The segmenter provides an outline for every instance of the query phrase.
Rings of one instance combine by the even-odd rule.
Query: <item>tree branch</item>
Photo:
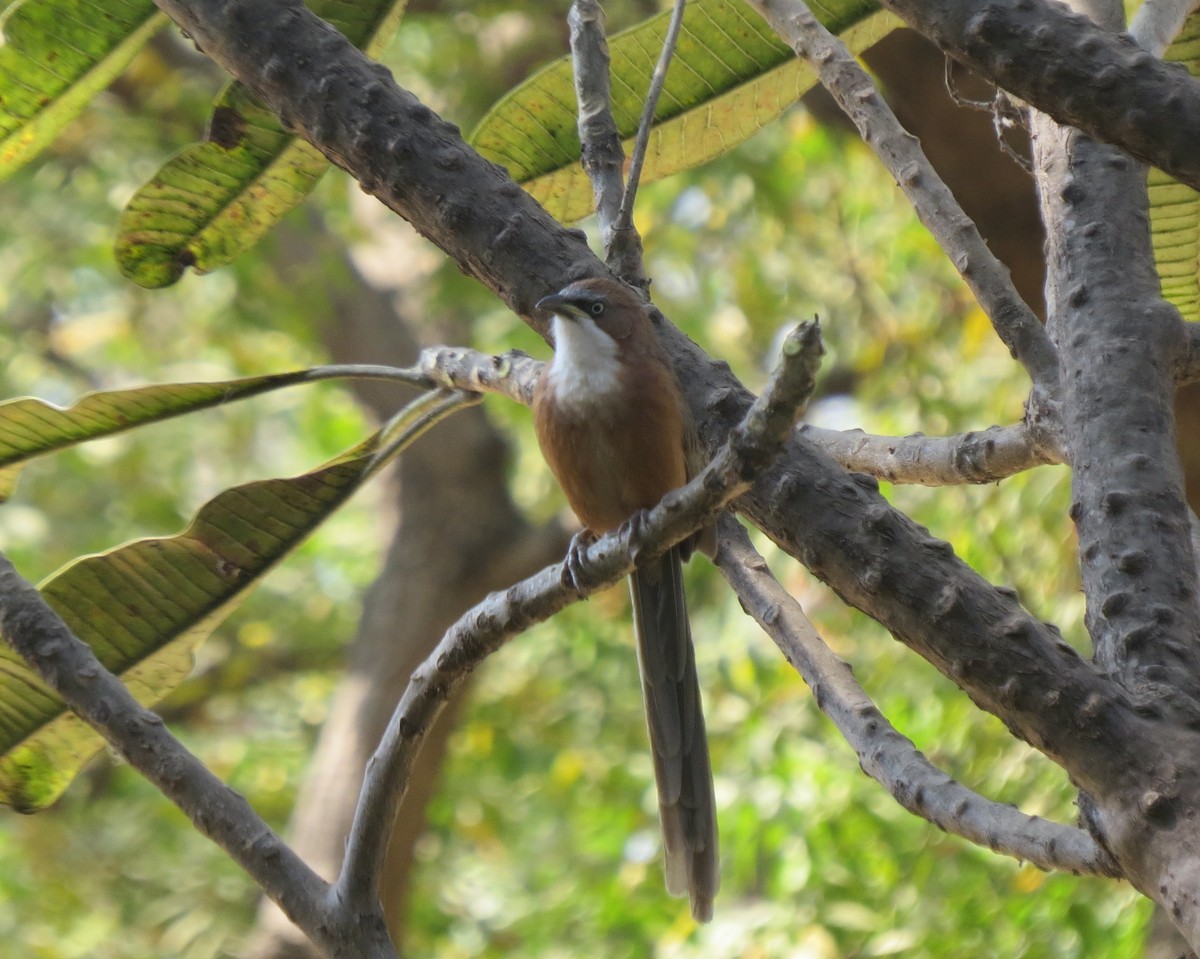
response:
[[[378,907],[360,916],[348,916],[329,895],[329,888],[258,816],[243,797],[219,780],[166,729],[159,717],[139,704],[120,681],[102,666],[90,647],[77,638],[30,584],[22,579],[5,556],[0,555],[0,634],[59,696],[127,761],[188,816],[198,831],[222,847],[313,941],[333,957],[395,959]]]
[[[1175,371],[1176,384],[1180,386],[1200,381],[1200,324],[1189,322],[1186,326],[1186,343],[1178,355]]]
[[[749,613],[777,645],[813,691],[818,707],[828,716],[856,752],[862,769],[886,788],[903,807],[944,830],[976,844],[1050,870],[1065,870],[1078,874],[1119,876],[1119,868],[1107,853],[1083,830],[1025,815],[1014,807],[990,801],[945,775],[891,725],[855,679],[849,666],[829,649],[797,603],[773,577],[763,557],[754,548],[745,530],[731,517],[722,517],[718,527],[720,538],[715,562]]]
[[[1032,468],[1061,462],[1055,451],[1040,446],[1024,423],[1005,427],[993,426],[983,431],[947,436],[928,436],[918,434],[902,437],[871,435],[859,430],[839,431],[803,424],[798,432],[848,470],[865,473],[892,483],[933,486],[993,483]]]
[[[627,246],[616,242],[616,232],[621,225],[619,215],[624,189],[623,177],[624,153],[611,108],[609,51],[605,34],[605,14],[598,0],[574,0],[568,14],[569,31],[577,104],[578,130],[582,147],[582,165],[592,183],[602,242],[606,257],[614,256]],[[609,261],[614,271],[623,276],[640,278],[639,286],[645,290],[647,284],[641,265],[640,246],[638,242],[638,254],[635,258],[636,273],[628,272],[629,264]]]
[[[1058,364],[1054,349],[1036,316],[1018,294],[1007,268],[998,260],[925,155],[918,140],[908,133],[877,90],[873,81],[841,41],[831,34],[800,0],[749,0],[750,5],[765,17],[775,31],[817,70],[821,81],[898,183],[920,218],[967,283],[988,316],[1002,342],[1029,373],[1035,388],[1048,398],[1058,393]]]
[[[665,82],[670,63],[676,48],[687,0],[674,0],[673,12],[663,41],[663,45],[647,93],[634,144],[631,164],[619,215],[619,224],[622,229],[633,229],[633,209],[657,107]]]
[[[1182,28],[1188,16],[1200,6],[1200,0],[1146,0],[1138,9],[1130,25],[1129,33],[1138,44],[1156,57],[1161,58]]]
[[[493,593],[459,618],[411,680],[368,767],[334,896],[354,910],[365,910],[378,899],[378,882],[392,822],[406,791],[413,762],[424,737],[451,694],[484,659],[510,639],[597,590],[616,584],[633,570],[636,561],[652,559],[699,528],[749,487],[752,477],[773,458],[791,432],[797,414],[813,391],[817,367],[823,351],[817,323],[804,323],[786,338],[779,364],[768,385],[710,463],[688,485],[669,494],[639,521],[626,523],[586,548],[581,571],[558,563],[500,593]]]
[[[1182,756],[1194,756],[1194,730],[1200,727],[1198,576],[1174,428],[1174,370],[1185,347],[1186,331],[1177,311],[1161,299],[1150,236],[1145,166],[1037,112],[1031,122],[1036,182],[1047,235],[1049,329],[1059,349],[1063,369],[1062,426],[1072,468],[1072,516],[1077,526],[1087,625],[1098,663],[1128,690],[1143,716],[1162,717],[1160,737],[1176,759],[1135,765],[1133,777],[1116,770],[1110,779],[1087,787],[1081,807],[1134,886],[1166,907],[1193,946],[1200,941],[1200,858],[1191,807],[1179,811],[1174,804],[1197,794],[1197,769]],[[1124,12],[1120,0],[1074,0],[1108,29],[1121,30]]]
[[[1036,175],[1047,232],[1049,327],[1063,359],[1063,434],[1073,468],[1071,516],[1076,523],[1089,630],[1099,666],[1116,674],[1136,698],[1161,710],[1178,710],[1188,722],[1200,723],[1200,609],[1196,599],[1200,586],[1192,553],[1182,471],[1174,437],[1174,366],[1185,345],[1185,330],[1177,311],[1162,300],[1150,241],[1145,168],[1116,150],[1061,127],[1041,114],[1032,123]]]
[[[881,0],[887,7],[957,60],[1064,125],[1070,125],[1159,168],[1194,188],[1200,189],[1200,153],[1194,146],[1200,139],[1200,81],[1192,79],[1184,68],[1157,60],[1127,36],[1110,33],[1058,3],[1045,0]]]

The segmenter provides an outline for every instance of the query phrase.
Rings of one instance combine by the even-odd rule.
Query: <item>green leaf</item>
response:
[[[1164,298],[1176,306],[1187,320],[1200,320],[1200,194],[1157,169],[1151,167],[1148,184],[1150,204],[1152,241]],[[1190,15],[1179,35],[1165,53],[1163,59],[1184,64],[1193,76],[1200,75],[1200,13]]]
[[[287,213],[307,197],[330,165],[323,155],[304,140],[283,130],[277,117],[236,80],[225,87],[215,103],[205,142],[191,145],[173,157],[132,198],[119,219],[115,253],[122,273],[143,287],[160,288],[176,282],[188,266],[205,273],[230,262],[250,248]],[[353,3],[346,0],[312,0],[311,9],[371,55],[392,39],[407,0],[375,0]]]
[[[294,384],[328,378],[335,374],[339,367],[319,367],[313,369],[219,382],[166,384],[87,394],[69,408],[62,408],[35,398],[23,398],[0,403],[0,503],[10,497],[15,487],[20,468],[31,459],[80,443],[172,417],[205,409]]]
[[[71,119],[124,69],[147,40],[168,21],[150,0],[18,0],[0,15],[0,32],[4,36],[0,51],[0,181],[8,177],[48,146]]]
[[[755,13],[738,0],[695,0],[687,6],[676,54],[669,69],[646,156],[643,183],[702,164],[733,149],[778,116],[816,83],[815,73]],[[592,187],[581,168],[572,63],[564,56],[509,92],[488,112],[470,139],[480,154],[505,166],[512,177],[561,221],[573,222],[593,211]],[[613,116],[628,154],[671,14],[667,11],[610,38]],[[901,24],[892,14],[877,12],[875,0],[829,0],[812,6],[817,17],[856,53],[868,48]]]
[[[162,698],[188,675],[198,643],[249,594],[260,579],[379,469],[432,425],[478,398],[437,390],[415,400],[374,436],[320,468],[297,477],[258,481],[225,490],[202,507],[186,530],[175,537],[140,540],[70,564],[39,587],[44,597],[79,638],[88,643],[106,668],[120,677],[139,701],[149,704]],[[103,746],[100,736],[75,715],[7,645],[0,645],[0,801],[28,813],[45,807],[58,797],[85,762]]]

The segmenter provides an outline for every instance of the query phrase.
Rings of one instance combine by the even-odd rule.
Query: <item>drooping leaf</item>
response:
[[[151,35],[168,22],[151,0],[17,0],[0,17],[0,151],[0,181],[8,177],[48,146],[70,120],[123,70]]]
[[[736,147],[778,116],[815,84],[815,73],[741,0],[695,0],[687,5],[678,45],[657,110],[642,177],[644,183],[702,164]],[[576,106],[571,59],[564,56],[509,92],[488,112],[470,139],[483,156],[505,166],[513,178],[560,220],[573,223],[593,210],[592,188],[579,164],[581,148],[576,125]],[[610,38],[613,116],[628,155],[670,16],[667,11]],[[893,15],[878,12],[875,0],[827,0],[812,7],[819,20],[856,52],[866,49],[901,24]]]
[[[250,94],[240,82],[233,81],[217,97],[205,142],[193,144],[171,158],[132,198],[119,219],[115,254],[122,273],[143,287],[156,288],[173,284],[188,266],[205,273],[232,261],[251,247],[289,211],[305,200],[329,166],[328,160],[304,140],[283,130],[276,116]],[[382,48],[394,35],[407,0],[374,0],[352,3],[341,0],[311,0],[310,8],[370,54]]]
[[[120,677],[139,701],[148,704],[160,699],[187,677],[197,644],[248,595],[267,573],[369,478],[424,431],[472,399],[439,390],[417,399],[374,436],[320,468],[297,477],[251,482],[220,493],[200,509],[187,529],[175,537],[141,540],[72,563],[42,584],[41,593],[77,636],[89,644],[106,668]],[[103,746],[99,735],[72,713],[8,646],[0,643],[0,801],[28,813],[45,807],[61,794],[85,762]]]
[[[1149,174],[1149,189],[1152,241],[1164,297],[1178,308],[1187,320],[1200,320],[1200,194],[1153,167]],[[1165,53],[1164,60],[1183,63],[1193,76],[1200,76],[1200,12],[1188,17],[1180,34]]]
[[[219,382],[181,383],[156,385],[88,394],[66,409],[35,398],[22,398],[0,403],[0,503],[10,497],[15,487],[20,469],[29,460],[70,446],[176,416],[255,396],[279,388],[348,374],[348,367],[331,366]]]

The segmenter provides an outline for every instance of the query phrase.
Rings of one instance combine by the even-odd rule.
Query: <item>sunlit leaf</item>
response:
[[[164,384],[87,394],[69,408],[62,408],[35,398],[23,398],[0,403],[0,503],[12,495],[21,467],[31,459],[77,444],[176,416],[247,398],[289,385],[329,378],[346,367],[317,367],[311,369],[220,382]]]
[[[815,73],[741,0],[695,0],[687,6],[677,50],[666,79],[646,157],[644,183],[702,164],[733,149],[774,119],[815,84]],[[576,125],[576,106],[571,59],[564,56],[511,91],[488,112],[470,139],[483,156],[504,165],[515,180],[561,221],[571,222],[589,214],[594,206],[591,186],[579,164],[581,148]],[[628,155],[670,16],[668,11],[610,38],[613,116]],[[870,47],[901,23],[893,15],[878,12],[874,0],[831,0],[814,6],[815,15],[856,53]]]
[[[230,262],[250,248],[288,212],[306,199],[330,163],[308,142],[283,130],[277,118],[239,82],[233,81],[222,92],[215,103],[206,139],[177,153],[134,195],[119,218],[116,254],[121,272],[143,287],[156,288],[173,284],[188,266],[205,273]],[[374,53],[392,39],[407,0],[373,0],[351,4],[340,0],[313,0],[310,7],[368,53]]]
[[[141,540],[71,563],[40,586],[43,596],[79,638],[87,642],[107,669],[120,676],[140,702],[152,704],[187,677],[196,645],[248,595],[261,578],[380,468],[430,426],[472,400],[440,390],[415,400],[374,436],[320,468],[297,477],[252,482],[222,492],[202,507],[186,530],[174,537]],[[82,766],[103,745],[99,735],[74,715],[10,648],[0,645],[0,800],[28,813],[54,802]]]
[[[0,21],[3,42],[0,46],[0,180],[5,179],[47,147],[70,120],[126,67],[138,50],[167,20],[150,0],[21,0],[5,9]]]
[[[1163,296],[1177,307],[1187,320],[1200,320],[1200,193],[1182,184],[1155,168],[1151,168],[1149,176],[1152,239]],[[1181,63],[1195,76],[1200,74],[1200,12],[1188,18],[1180,34],[1165,53],[1164,59]]]

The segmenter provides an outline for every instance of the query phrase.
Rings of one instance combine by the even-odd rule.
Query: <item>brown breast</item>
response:
[[[669,491],[687,482],[683,445],[683,421],[677,388],[669,372],[656,362],[626,363],[621,389],[600,403],[584,406],[559,403],[555,385],[543,372],[534,400],[536,431],[544,456],[558,480],[573,510],[585,526],[599,534],[615,528],[637,510],[651,508]]]

